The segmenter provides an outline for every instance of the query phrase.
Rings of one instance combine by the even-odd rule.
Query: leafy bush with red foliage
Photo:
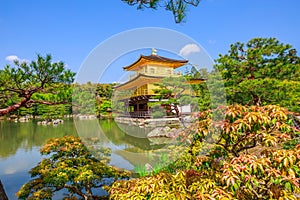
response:
[[[177,152],[186,152],[173,163],[156,175],[123,181],[118,181],[108,188],[111,199],[223,199],[287,199],[296,200],[300,194],[300,144],[295,144],[294,148],[287,149],[285,143],[296,139],[299,134],[289,118],[289,112],[285,109],[275,105],[249,107],[237,105],[228,106],[200,113],[196,122],[179,136],[180,141],[189,144],[183,151],[182,146],[174,148],[170,156],[178,156]],[[224,113],[224,117],[213,117],[220,113]]]

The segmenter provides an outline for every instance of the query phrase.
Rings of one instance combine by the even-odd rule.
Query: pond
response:
[[[135,166],[141,166],[152,161],[148,153],[163,148],[168,142],[164,138],[153,140],[147,138],[146,135],[151,129],[115,123],[113,120],[80,120],[66,119],[64,123],[56,126],[50,125],[38,125],[36,121],[24,123],[19,123],[4,121],[0,121],[0,179],[10,200],[17,199],[15,194],[23,184],[30,180],[29,170],[37,164],[42,158],[39,152],[40,147],[44,145],[48,138],[61,137],[68,135],[80,136],[82,138],[99,137],[101,145],[108,147],[112,149],[111,164],[124,169],[133,170]]]

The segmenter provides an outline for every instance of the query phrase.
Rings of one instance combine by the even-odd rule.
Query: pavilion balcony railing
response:
[[[159,71],[152,73],[154,72],[137,72],[133,74],[132,73],[129,77],[129,80],[131,80],[135,78],[140,74],[142,74],[150,76],[156,76],[169,77],[169,76],[173,77],[177,77],[182,76],[182,73],[180,72],[170,72],[160,71],[159,69]]]
[[[124,113],[123,117],[124,115],[124,117],[139,118],[150,118],[152,113],[151,111],[136,111],[132,112],[128,112]]]

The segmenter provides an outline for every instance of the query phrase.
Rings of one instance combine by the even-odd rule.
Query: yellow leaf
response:
[[[253,116],[253,120],[256,124],[257,118],[254,114]]]
[[[292,176],[292,178],[295,178],[295,173],[293,169],[291,168],[288,169],[288,174]]]
[[[284,158],[283,163],[284,166],[287,167],[289,166],[289,162],[288,158]]]

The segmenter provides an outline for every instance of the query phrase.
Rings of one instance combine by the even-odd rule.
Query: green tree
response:
[[[73,85],[72,101],[73,107],[73,113],[76,114],[84,114],[82,115],[89,114],[96,114],[96,84],[89,82],[82,84],[77,83]]]
[[[96,96],[97,110],[98,115],[105,114],[107,114],[107,111],[112,111],[112,105],[113,87],[117,84],[111,83],[113,84],[97,84],[96,92]]]
[[[155,102],[150,105],[151,106],[156,105],[154,104],[164,105],[169,110],[173,113],[175,112],[176,116],[179,117],[180,115],[180,111],[178,107],[184,105],[193,104],[197,104],[196,99],[192,97],[191,92],[193,91],[187,81],[183,76],[179,76],[181,77],[167,77],[163,78],[160,82],[155,84],[155,85],[159,87],[153,91],[158,95],[154,96],[154,98],[159,99],[159,102]]]
[[[207,70],[206,68],[200,68],[199,70],[194,66],[192,66],[190,70],[188,68],[184,75],[186,79],[190,80],[193,79],[197,79],[202,78],[200,79],[205,79],[206,81],[203,82],[198,84],[191,84],[191,88],[193,89],[196,94],[198,98],[197,97],[199,111],[203,111],[208,109],[211,107],[211,103],[209,91],[207,86],[207,79],[210,74]]]
[[[98,97],[103,98],[107,100],[111,99],[113,94],[113,86],[117,85],[115,83],[109,84],[107,84],[103,83],[105,84],[97,84],[96,90],[97,96]]]
[[[73,113],[76,114],[97,114],[98,116],[102,114],[106,114],[107,110],[112,110],[111,101],[113,93],[113,86],[116,84],[99,84],[88,82],[87,83],[81,84],[77,83],[73,85],[73,91],[72,100],[74,105],[73,106]]]
[[[70,70],[66,69],[63,62],[52,62],[50,54],[43,57],[37,54],[37,60],[30,63],[16,61],[14,62],[15,66],[8,65],[2,70],[0,70],[0,95],[1,99],[0,106],[0,116],[2,116],[17,110],[22,107],[29,108],[36,104],[43,104],[47,105],[64,104],[70,101],[70,84],[73,80],[74,75]]]
[[[199,83],[195,84],[190,84],[190,86],[193,91],[197,97],[198,106],[198,110],[200,111],[204,111],[210,109],[214,109],[218,107],[218,106],[222,106],[227,105],[226,100],[226,96],[224,88],[224,84],[223,84],[221,75],[215,70],[209,72],[206,68],[200,68],[199,70],[194,66],[192,65],[191,69],[186,72],[184,76],[186,79],[192,82],[194,80],[200,79],[204,80]]]
[[[125,177],[127,176],[127,172],[119,170],[108,165],[109,160],[110,150],[103,147],[99,147],[92,149],[93,155],[78,137],[70,136],[66,136],[62,138],[55,138],[51,139],[42,147],[40,151],[42,155],[48,155],[38,165],[31,169],[30,174],[35,178],[24,184],[18,192],[17,195],[20,199],[51,199],[55,192],[63,189],[67,189],[71,196],[76,195],[86,200],[99,199],[100,197],[93,194],[92,189],[101,187],[107,184],[103,178],[110,178]],[[90,144],[94,146],[97,144]]]
[[[108,110],[110,112],[112,108],[112,104],[111,100],[102,100],[100,104],[98,104],[97,109],[97,113],[98,111],[99,115],[103,114],[107,114]]]
[[[197,7],[199,5],[200,1],[201,0],[170,0],[166,1],[158,0],[121,0],[132,6],[137,5],[137,9],[142,9],[146,8],[157,9],[158,7],[162,7],[166,9],[167,11],[171,11],[174,17],[176,23],[179,23],[183,21],[183,20],[186,16],[187,9],[189,6],[193,6]]]
[[[291,45],[280,43],[276,38],[254,38],[245,44],[238,42],[231,45],[228,54],[222,55],[217,59],[215,67],[222,75],[226,89],[227,99],[230,104],[235,103],[246,105],[280,104],[281,106],[286,107],[295,111],[299,111],[300,93],[300,59],[297,55],[297,51]]]

